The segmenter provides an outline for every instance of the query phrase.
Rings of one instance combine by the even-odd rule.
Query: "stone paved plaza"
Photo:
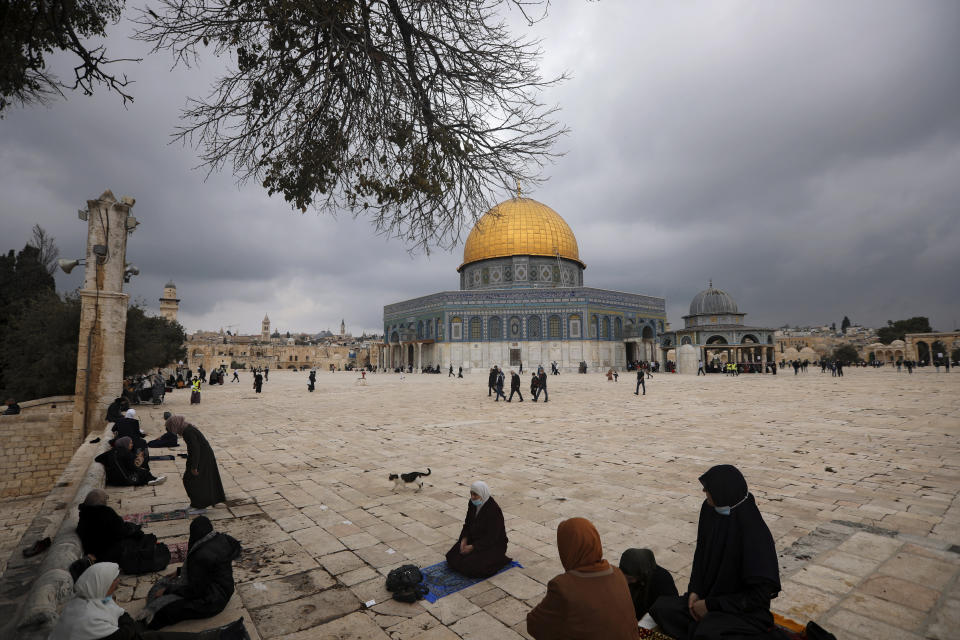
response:
[[[650,547],[684,590],[692,558],[701,493],[696,477],[714,463],[735,463],[743,472],[776,539],[781,558],[783,590],[773,610],[801,622],[814,618],[841,638],[882,639],[956,638],[960,622],[960,510],[960,375],[849,369],[840,380],[821,373],[695,377],[661,374],[648,381],[646,397],[633,396],[634,374],[624,374],[616,384],[598,374],[550,376],[550,403],[495,403],[487,397],[485,373],[466,376],[373,374],[361,385],[355,373],[318,373],[317,393],[306,393],[306,373],[273,372],[261,395],[252,392],[251,380],[204,389],[202,404],[190,408],[186,390],[168,394],[166,406],[137,408],[145,431],[158,436],[164,408],[185,415],[206,434],[217,454],[229,504],[207,511],[217,528],[238,538],[246,550],[234,566],[238,589],[228,609],[212,620],[183,623],[173,629],[200,629],[244,615],[253,638],[441,640],[525,638],[525,614],[541,599],[549,579],[562,570],[555,548],[556,524],[572,515],[590,518],[601,532],[606,557],[615,562],[627,547]],[[440,561],[459,532],[467,502],[468,484],[484,478],[506,514],[510,555],[524,565],[431,604],[401,605],[390,600],[383,579],[390,568],[409,562],[424,566]],[[170,476],[163,486],[111,490],[111,503],[121,514],[169,510],[187,505],[180,479],[184,460],[153,463],[154,472]],[[155,576],[125,577],[117,599],[130,611],[138,610]],[[387,473],[433,469],[422,492],[393,492]],[[188,520],[148,524],[146,530],[169,542],[186,541]],[[0,503],[4,528],[22,516],[24,501]]]

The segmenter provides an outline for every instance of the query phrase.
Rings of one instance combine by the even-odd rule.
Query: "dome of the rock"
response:
[[[463,263],[458,270],[471,263],[488,259],[522,255],[535,256],[559,257],[577,262],[581,267],[585,266],[579,258],[577,242],[572,230],[559,214],[549,207],[533,199],[518,197],[499,203],[479,219],[467,238],[464,249]]]
[[[732,298],[726,292],[713,288],[712,283],[709,288],[697,294],[693,299],[690,305],[689,316],[705,315],[713,315],[738,314],[738,307]]]

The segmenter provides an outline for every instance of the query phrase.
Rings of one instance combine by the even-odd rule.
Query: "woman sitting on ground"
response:
[[[49,636],[49,640],[250,640],[241,618],[224,626],[196,633],[186,632],[156,632],[147,630],[142,624],[134,620],[111,598],[119,584],[119,567],[116,563],[106,562],[96,564],[86,569],[74,584],[74,597],[67,602],[60,615],[57,624]]]
[[[600,536],[593,524],[584,518],[573,518],[561,522],[557,530],[557,542],[559,554],[565,572],[550,580],[547,592],[543,599],[527,616],[527,632],[537,640],[587,640],[591,639],[618,640],[634,640],[640,637],[626,578],[619,570],[604,560]]]
[[[653,552],[648,549],[638,549],[634,548],[626,550],[621,556],[619,567],[627,581],[637,621],[642,620],[659,596],[678,596],[679,594],[671,574],[665,569],[657,565]]]
[[[506,554],[508,541],[501,509],[491,496],[489,488],[485,482],[477,481],[472,484],[465,522],[458,540],[446,555],[447,564],[453,570],[468,577],[485,578],[495,574],[512,561]]]
[[[211,617],[223,611],[234,592],[235,587],[231,562],[238,557],[241,551],[239,542],[227,534],[215,532],[209,519],[202,515],[191,522],[187,555],[181,568],[175,573],[161,579],[149,592],[146,605],[138,618],[145,621],[150,629],[157,629],[185,620]]]
[[[663,631],[678,640],[709,640],[732,637],[760,640],[782,638],[774,627],[774,620],[769,608],[770,602],[780,591],[779,569],[774,540],[740,471],[732,465],[720,465],[711,468],[699,478],[706,496],[700,512],[696,546],[688,589],[684,596],[663,596],[654,603],[650,612]]]
[[[155,477],[147,469],[142,466],[146,458],[145,452],[141,451],[134,454],[132,438],[122,437],[114,441],[113,447],[97,456],[94,460],[104,465],[106,474],[106,484],[116,486],[141,486],[146,484],[153,485],[159,484],[165,481],[165,476]]]
[[[192,508],[202,509],[220,502],[226,502],[224,491],[215,456],[211,446],[201,432],[193,425],[187,422],[183,416],[173,414],[165,423],[168,431],[183,438],[187,446],[187,463],[183,478],[183,484]]]
[[[86,556],[75,570],[79,570],[97,562],[116,562],[125,574],[141,574],[165,569],[170,560],[170,553],[165,544],[157,542],[155,535],[144,533],[139,525],[124,521],[112,508],[107,505],[108,495],[103,489],[94,489],[88,493],[83,503],[79,505],[79,518],[76,530]]]

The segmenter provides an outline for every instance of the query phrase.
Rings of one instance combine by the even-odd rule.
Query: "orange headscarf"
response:
[[[577,517],[566,520],[560,523],[557,530],[557,541],[560,558],[565,571],[574,570],[588,572],[602,571],[609,568],[609,563],[603,559],[603,553],[599,533],[591,522],[584,518]]]

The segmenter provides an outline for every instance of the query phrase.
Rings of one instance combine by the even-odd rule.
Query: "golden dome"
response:
[[[568,224],[550,207],[530,198],[517,197],[499,203],[479,219],[466,240],[463,261],[458,271],[468,264],[485,259],[523,255],[559,257],[575,261],[585,267],[579,258],[577,241]]]

